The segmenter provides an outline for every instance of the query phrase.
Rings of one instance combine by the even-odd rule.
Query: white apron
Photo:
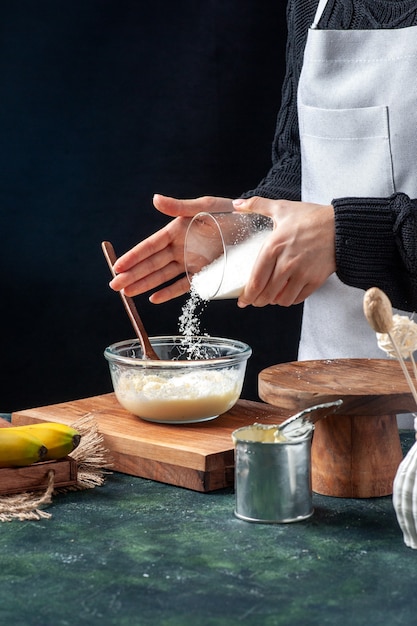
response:
[[[334,197],[387,197],[397,191],[417,198],[417,28],[345,31],[339,30],[317,30],[316,26],[328,0],[320,0],[313,26],[309,30],[298,92],[298,111],[300,131],[302,174],[302,200],[329,205]],[[305,301],[299,353],[299,360],[338,358],[384,358],[384,353],[378,348],[375,333],[368,324],[363,313],[363,290],[344,285],[334,273],[325,284]]]

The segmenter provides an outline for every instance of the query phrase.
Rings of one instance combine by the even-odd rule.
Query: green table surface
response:
[[[258,524],[245,522],[234,517],[234,494],[231,488],[205,494],[113,472],[102,487],[86,491],[57,495],[48,509],[53,518],[39,521],[0,523],[0,622],[11,626],[118,625],[198,626],[213,625],[367,625],[413,625],[417,623],[417,552],[405,546],[390,497],[361,500],[313,496],[315,512],[309,520],[291,524]],[[414,433],[401,433],[404,452],[412,445]]]

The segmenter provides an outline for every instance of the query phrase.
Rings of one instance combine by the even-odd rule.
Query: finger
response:
[[[221,212],[229,212],[233,210],[232,200],[229,198],[206,196],[193,199],[177,199],[159,194],[155,194],[153,200],[154,206],[161,212],[172,217],[181,216],[191,217],[200,212],[208,212],[212,213]]]
[[[238,301],[238,305],[243,308],[249,304],[258,307],[262,307],[272,303],[277,294],[282,290],[288,281],[289,271],[283,271],[280,264],[278,264],[279,256],[271,243],[265,243],[258,256],[249,279],[241,296]]]
[[[153,277],[160,274],[165,280],[170,280],[174,278],[185,271],[183,259],[183,254],[176,255],[171,246],[135,264],[131,269],[116,275],[109,284],[112,289],[119,291],[147,277]],[[154,288],[156,285],[152,285]]]
[[[303,302],[314,291],[314,287],[311,284],[297,281],[290,278],[289,280],[283,289],[273,300],[272,304],[277,304],[284,307],[289,307]]]
[[[110,282],[110,287],[116,291],[123,290],[126,295],[131,296],[138,295],[159,287],[165,283],[174,279],[178,278],[179,275],[183,274],[183,269],[179,264],[174,261],[152,272],[141,275],[136,278],[130,273],[119,275]]]
[[[300,292],[298,295],[294,300],[293,304],[296,305],[300,304],[306,300],[315,290],[314,286],[310,284],[307,284]]]
[[[245,199],[240,198],[232,201],[232,204],[235,211],[244,213],[251,212],[274,218],[274,215],[278,201],[276,200],[272,201],[268,199],[257,196],[253,196],[253,197]]]
[[[159,271],[133,282],[126,286],[123,290],[126,295],[132,296],[147,292],[159,287],[164,284],[177,278],[181,273],[175,263],[163,268]]]
[[[114,269],[116,273],[126,272],[150,258],[157,257],[161,254],[161,259],[165,258],[164,253],[168,253],[172,259],[178,257],[183,258],[183,248],[185,235],[190,219],[178,217],[161,229],[155,233],[139,243],[123,255],[117,259],[114,265]]]
[[[300,289],[294,285],[294,281],[290,278],[279,293],[277,293],[272,299],[270,303],[286,307],[293,305],[296,298],[300,294]]]
[[[238,306],[241,308],[251,305],[257,307],[265,306],[271,302],[272,296],[268,287],[270,281],[273,274],[273,267],[269,270],[268,266],[263,266],[261,275],[255,272],[251,276],[238,300]]]
[[[183,277],[175,282],[159,290],[151,295],[149,299],[153,304],[161,304],[177,297],[181,296],[185,294],[189,291],[189,283],[187,277]]]
[[[170,245],[171,239],[170,234],[162,229],[162,230],[139,243],[117,259],[113,267],[114,271],[118,274],[127,272],[140,263],[145,261],[146,259],[156,255],[165,249]]]

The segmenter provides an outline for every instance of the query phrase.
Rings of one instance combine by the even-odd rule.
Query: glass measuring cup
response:
[[[257,257],[266,237],[272,232],[274,222],[271,218],[255,213],[242,213],[232,212],[212,213],[202,212],[194,216],[188,227],[184,244],[184,260],[186,273],[192,289],[203,300],[239,298],[248,280]]]

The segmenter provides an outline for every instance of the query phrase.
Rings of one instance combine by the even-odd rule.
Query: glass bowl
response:
[[[236,340],[214,337],[159,336],[150,338],[151,343],[161,361],[144,359],[139,340],[126,340],[111,345],[105,349],[104,355],[108,362],[115,395],[120,404],[129,412],[150,422],[177,424],[192,423],[210,420],[231,409],[239,398],[241,393],[248,359],[253,352],[247,344]]]

